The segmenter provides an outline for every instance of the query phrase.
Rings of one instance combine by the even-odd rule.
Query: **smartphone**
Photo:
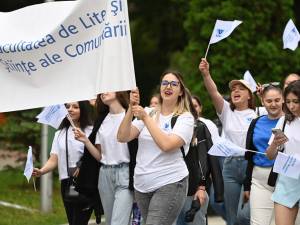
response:
[[[277,134],[284,134],[282,130],[278,128],[272,128],[272,132],[274,135]]]
[[[281,129],[277,128],[272,128],[272,133],[275,135],[282,135],[286,137],[288,139],[287,137]]]

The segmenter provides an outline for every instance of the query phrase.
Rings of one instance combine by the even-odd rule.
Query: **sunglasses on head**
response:
[[[262,87],[265,88],[272,86],[275,87],[279,87],[280,86],[280,82],[269,82],[271,83],[262,84]]]
[[[170,85],[172,87],[178,87],[179,85],[179,81],[172,81],[162,80],[161,85],[162,86],[166,86]]]

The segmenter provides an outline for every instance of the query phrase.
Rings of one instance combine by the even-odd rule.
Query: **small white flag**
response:
[[[233,31],[236,27],[242,23],[242,21],[235,20],[233,21],[229,21],[217,20],[215,24],[214,29],[211,36],[209,44],[213,44],[229,36]]]
[[[249,71],[247,70],[244,74],[243,80],[247,81],[250,85],[251,91],[254,93],[256,90],[257,84],[256,82]]]
[[[28,183],[32,175],[33,169],[33,161],[32,152],[32,148],[30,145],[28,151],[27,155],[27,159],[24,171],[24,174],[28,181]]]
[[[66,109],[65,105],[61,104],[62,105],[55,105],[44,108],[42,112],[37,116],[38,120],[37,122],[49,125],[57,129],[61,123],[68,113],[67,109]]]
[[[227,157],[232,156],[242,156],[246,150],[236,145],[230,141],[226,139],[222,138],[219,138],[213,145],[208,152],[208,154],[216,156],[223,156]]]
[[[291,19],[290,19],[287,24],[284,31],[283,36],[283,47],[284,49],[288,48],[294,51],[298,46],[298,42],[300,41],[300,36],[298,31],[295,25]]]
[[[273,171],[282,175],[290,177],[296,179],[298,179],[300,174],[300,156],[296,154],[294,155],[288,155],[284,153],[280,152],[279,151],[274,164]]]

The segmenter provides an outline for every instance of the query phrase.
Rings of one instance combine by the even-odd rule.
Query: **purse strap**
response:
[[[66,130],[65,140],[66,154],[66,158],[67,172],[68,176],[71,177],[70,175],[68,157],[69,153],[68,155],[68,131],[69,127],[67,127]]]

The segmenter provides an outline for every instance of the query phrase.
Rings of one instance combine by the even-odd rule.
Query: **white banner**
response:
[[[64,2],[52,2],[35,5],[8,13],[0,13],[0,27],[2,31],[0,37],[0,112],[19,110],[40,107],[93,98],[96,94],[111,91],[129,90],[136,86],[135,81],[129,24],[127,4],[127,0],[80,0]]]

